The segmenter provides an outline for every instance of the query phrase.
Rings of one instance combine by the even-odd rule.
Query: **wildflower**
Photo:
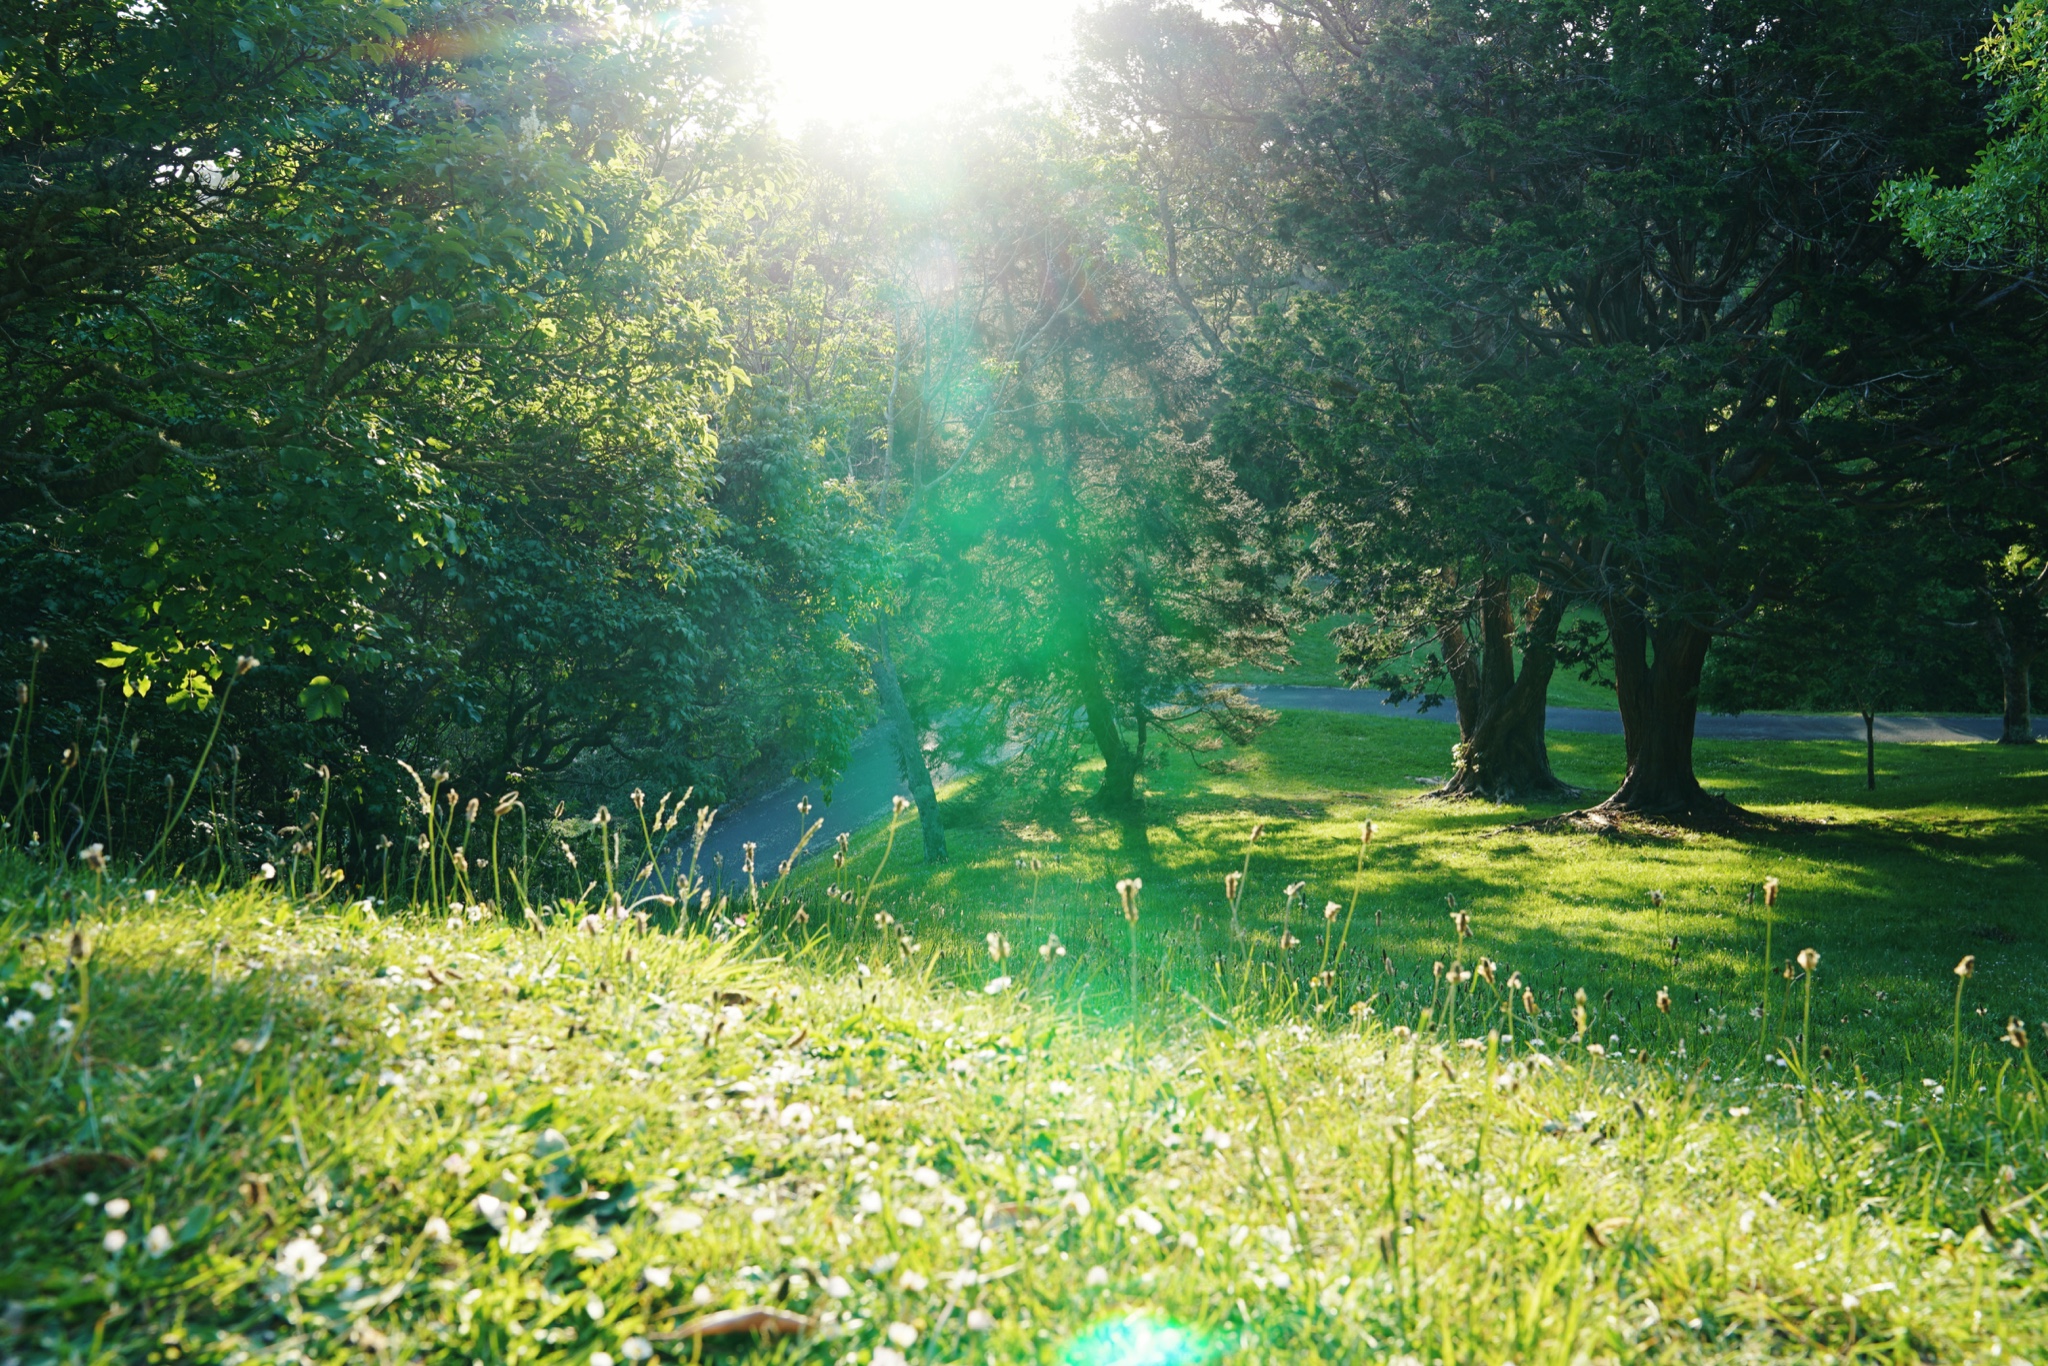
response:
[[[1372,1007],[1364,1001],[1357,1001],[1350,1007],[1349,1013],[1354,1020],[1362,1021],[1372,1014]]]
[[[18,1034],[22,1033],[34,1023],[36,1017],[33,1013],[25,1009],[18,1008],[7,1017],[6,1026],[12,1032]]]
[[[1005,961],[1010,955],[1011,947],[1005,936],[997,931],[989,931],[984,938],[993,960],[999,964]]]
[[[2004,1036],[2005,1041],[2017,1049],[2024,1050],[2027,1046],[2027,1034],[2025,1022],[2016,1016],[2008,1019]]]
[[[1132,924],[1136,924],[1139,914],[1139,894],[1143,887],[1142,879],[1133,877],[1119,880],[1116,887],[1122,903],[1124,917]]]
[[[892,1347],[877,1347],[871,1357],[871,1366],[907,1366],[907,1359],[903,1353]]]
[[[118,1254],[125,1249],[128,1239],[128,1234],[119,1228],[108,1231],[102,1238],[102,1245],[108,1254]]]
[[[801,817],[808,817],[812,808],[812,804],[807,796],[799,798],[797,804],[797,808]]]
[[[238,656],[236,662],[237,677],[244,676],[259,666],[259,661],[251,656]]]
[[[988,1310],[978,1307],[969,1311],[966,1320],[966,1325],[971,1332],[991,1332],[995,1325],[994,1319]]]
[[[517,790],[512,790],[502,795],[495,804],[493,813],[495,817],[501,819],[508,815],[518,806],[519,794]]]
[[[260,866],[261,880],[266,881],[271,881],[275,879],[277,871],[274,865],[268,861],[263,861]],[[424,834],[421,840],[425,840]]]
[[[1495,985],[1495,977],[1496,965],[1489,959],[1482,957],[1476,966],[1475,971],[1476,975],[1490,986]]]
[[[1768,908],[1776,905],[1778,898],[1780,885],[1778,877],[1773,876],[1765,878],[1763,883],[1764,903]]]
[[[169,1251],[173,1244],[173,1239],[166,1225],[157,1224],[150,1229],[145,1237],[144,1244],[145,1248],[152,1257],[161,1257]]]
[[[1251,832],[1250,838],[1250,842],[1255,844],[1259,838],[1261,838],[1264,832],[1264,824],[1261,822],[1255,824]]]
[[[1954,970],[1955,975],[1966,980],[1974,975],[1976,961],[1974,955],[1965,955],[1958,963]]]
[[[1538,1014],[1538,1006],[1532,990],[1524,988],[1522,994],[1522,1002],[1525,1014],[1532,1017]]]
[[[1360,823],[1361,843],[1368,843],[1377,833],[1377,823],[1369,820]]]
[[[1242,884],[1243,877],[1241,872],[1234,870],[1226,873],[1224,881],[1227,900],[1234,903],[1238,900]]]
[[[1809,947],[1801,950],[1797,957],[1800,968],[1810,974],[1817,968],[1820,956],[1817,951]]]
[[[920,1210],[907,1206],[898,1208],[897,1215],[897,1222],[905,1227],[914,1228],[922,1227],[924,1221],[924,1217]]]
[[[1066,948],[1055,933],[1049,933],[1046,943],[1040,946],[1038,951],[1041,958],[1048,961],[1056,957],[1062,957],[1066,955]]]
[[[1655,908],[1660,908],[1664,905],[1665,897],[1664,893],[1660,890],[1652,890],[1649,894],[1650,904]]]
[[[985,994],[992,995],[1000,994],[1012,985],[1013,979],[1007,975],[999,975],[988,982],[984,988]]]
[[[1468,912],[1453,910],[1451,917],[1460,940],[1469,939],[1471,935],[1470,917]]]
[[[1105,1267],[1098,1265],[1090,1268],[1083,1280],[1086,1287],[1095,1288],[1106,1286],[1109,1280],[1109,1275]]]
[[[918,1338],[918,1333],[915,1326],[899,1321],[890,1324],[885,1331],[889,1342],[899,1349],[905,1350],[914,1345]]]
[[[837,1275],[829,1275],[819,1284],[827,1296],[838,1299],[850,1298],[854,1289],[844,1277]]]
[[[102,843],[94,843],[81,851],[79,856],[81,861],[96,874],[104,873],[107,866],[107,861]]]
[[[301,1236],[286,1243],[277,1253],[276,1266],[277,1273],[294,1286],[301,1284],[317,1275],[327,1258],[316,1242],[309,1238]]]
[[[642,1273],[643,1280],[649,1285],[657,1289],[669,1289],[673,1282],[673,1270],[663,1264],[645,1268]]]
[[[103,1213],[110,1219],[119,1220],[125,1218],[131,1209],[131,1204],[127,1199],[118,1197],[107,1202],[103,1207]]]
[[[1333,900],[1326,902],[1323,912],[1326,923],[1333,923],[1342,909],[1340,903]]]
[[[1667,988],[1660,987],[1656,994],[1656,1005],[1660,1012],[1668,1015],[1672,1007],[1672,998]]]
[[[75,1030],[74,1022],[68,1018],[60,1015],[52,1023],[50,1032],[54,1040],[61,1043],[69,1040]]]
[[[430,1217],[422,1229],[422,1237],[431,1242],[444,1245],[452,1241],[452,1230],[445,1219],[439,1215]]]
[[[650,1340],[644,1336],[634,1335],[626,1338],[621,1345],[620,1352],[627,1360],[637,1362],[649,1360],[655,1352]]]
[[[905,1270],[899,1279],[898,1284],[899,1289],[907,1293],[920,1293],[927,1289],[929,1284],[928,1278],[915,1270]],[[975,1232],[975,1244],[969,1246],[978,1245],[979,1235],[978,1227]]]

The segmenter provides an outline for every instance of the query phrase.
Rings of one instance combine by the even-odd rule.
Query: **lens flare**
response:
[[[1068,1346],[1060,1359],[1062,1366],[1193,1366],[1214,1356],[1214,1347],[1194,1330],[1143,1314],[1136,1314],[1095,1325]]]

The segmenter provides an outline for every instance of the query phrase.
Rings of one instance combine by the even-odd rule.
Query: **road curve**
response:
[[[798,799],[808,797],[814,807],[809,818],[825,820],[808,851],[825,850],[839,832],[856,830],[888,815],[893,796],[908,792],[879,726],[858,741],[828,804],[820,784],[794,781],[741,805],[721,810],[704,847],[704,871],[711,880],[737,881],[745,842],[757,843],[759,868],[767,877],[800,837],[804,823],[797,810]],[[1700,714],[1695,725],[1697,738],[1717,740],[1863,740],[1863,724],[1859,716],[1754,713],[1739,715]],[[1245,696],[1274,710],[1316,710],[1350,714],[1411,717],[1452,724],[1456,715],[1448,704],[1425,710],[1412,701],[1391,705],[1381,691],[1280,685],[1242,685]],[[1883,743],[1951,743],[1995,740],[2000,730],[1998,718],[1970,716],[1880,716],[1875,723],[1876,738]],[[1620,734],[1619,712],[1550,706],[1545,723],[1551,731]],[[915,859],[919,845],[913,819],[905,822],[902,851]]]

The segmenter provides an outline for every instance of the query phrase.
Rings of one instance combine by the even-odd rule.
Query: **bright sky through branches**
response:
[[[1085,0],[763,0],[763,41],[775,84],[777,120],[792,133],[809,123],[883,125],[930,116],[988,86],[1035,95],[1052,94],[1071,41],[1073,21]]]

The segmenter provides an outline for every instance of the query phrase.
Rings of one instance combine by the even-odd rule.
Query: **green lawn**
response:
[[[560,903],[523,916],[297,904],[271,891],[101,886],[0,856],[0,1360],[116,1363],[733,1361],[888,1366],[922,1363],[1252,1363],[2025,1362],[2048,1350],[2048,1100],[2031,1060],[1998,1038],[2008,1009],[2037,1018],[2048,754],[1969,747],[1886,748],[1878,793],[1862,793],[1853,745],[1703,746],[1709,780],[1741,802],[1813,823],[1791,834],[1619,842],[1503,830],[1526,811],[1417,803],[1448,734],[1432,723],[1294,713],[1252,747],[1157,770],[1143,828],[1009,809],[991,788],[952,793],[954,863],[929,873],[879,829],[798,874],[792,903],[618,919]],[[1359,896],[1334,986],[1311,981],[1327,959],[1319,910],[1282,922],[1285,883],[1310,907]],[[1530,984],[1536,1015],[1473,978],[1453,1001],[1430,967],[1484,956]],[[1615,777],[1616,743],[1574,735],[1555,744],[1560,772],[1594,787]],[[1220,885],[1261,821],[1236,938]],[[1783,879],[1770,972],[1748,888]],[[1114,880],[1142,875],[1135,928],[1122,917]],[[1978,961],[1952,1033],[1956,958]],[[771,1316],[787,1336],[706,1332]],[[1789,983],[1777,969],[1809,945],[1819,965]],[[1357,820],[1381,827],[1354,879]],[[1445,898],[1472,914],[1473,939],[1457,943]]]
[[[1228,772],[1203,772],[1182,755],[1149,775],[1153,793],[1142,831],[1102,822],[1080,809],[1036,819],[968,786],[949,797],[953,864],[931,872],[919,866],[912,836],[900,841],[876,895],[958,981],[992,974],[982,945],[989,930],[1006,935],[1028,976],[1042,967],[1035,949],[1056,933],[1069,952],[1053,969],[1080,998],[1114,1011],[1121,989],[1123,929],[1113,883],[1124,875],[1142,875],[1147,994],[1347,1007],[1361,999],[1393,1018],[1410,1019],[1436,992],[1431,965],[1457,955],[1447,896],[1472,915],[1474,937],[1463,958],[1484,955],[1521,974],[1545,1005],[1544,1031],[1555,1032],[1569,992],[1589,991],[1599,1034],[1628,1049],[1686,1044],[1735,1061],[1786,1034],[1788,985],[1779,974],[1802,947],[1820,951],[1815,1032],[1832,1053],[1893,1079],[1947,1054],[1953,966],[1964,952],[1979,958],[1968,1007],[1980,1033],[1996,1033],[2008,1012],[2048,1019],[2039,974],[2048,883],[2048,753],[1983,746],[1881,746],[1878,791],[1862,790],[1862,748],[1848,743],[1701,742],[1702,780],[1743,805],[1806,823],[1783,833],[1625,841],[1504,829],[1515,821],[1556,811],[1416,801],[1446,769],[1451,732],[1440,723],[1291,712],[1250,749],[1213,755]],[[884,935],[823,895],[828,883],[863,888],[881,856],[882,833],[865,833],[846,872],[811,864],[799,893],[840,938],[879,952]],[[1572,734],[1550,738],[1558,774],[1598,795],[1619,780],[1620,738]],[[1256,821],[1265,824],[1242,900],[1242,941],[1232,935],[1223,887]],[[1746,899],[1770,875],[1784,886],[1766,970],[1764,912]],[[1350,925],[1345,955],[1324,957],[1326,901],[1344,905],[1332,935]],[[1362,876],[1355,876],[1359,820],[1379,823]],[[1652,1008],[1660,986],[1680,1002],[1670,1022]],[[1306,883],[1293,916],[1285,918],[1285,886]],[[1338,984],[1318,992],[1310,979],[1333,968]],[[1772,1022],[1751,1016],[1770,996]],[[1303,942],[1282,953],[1282,928]]]

